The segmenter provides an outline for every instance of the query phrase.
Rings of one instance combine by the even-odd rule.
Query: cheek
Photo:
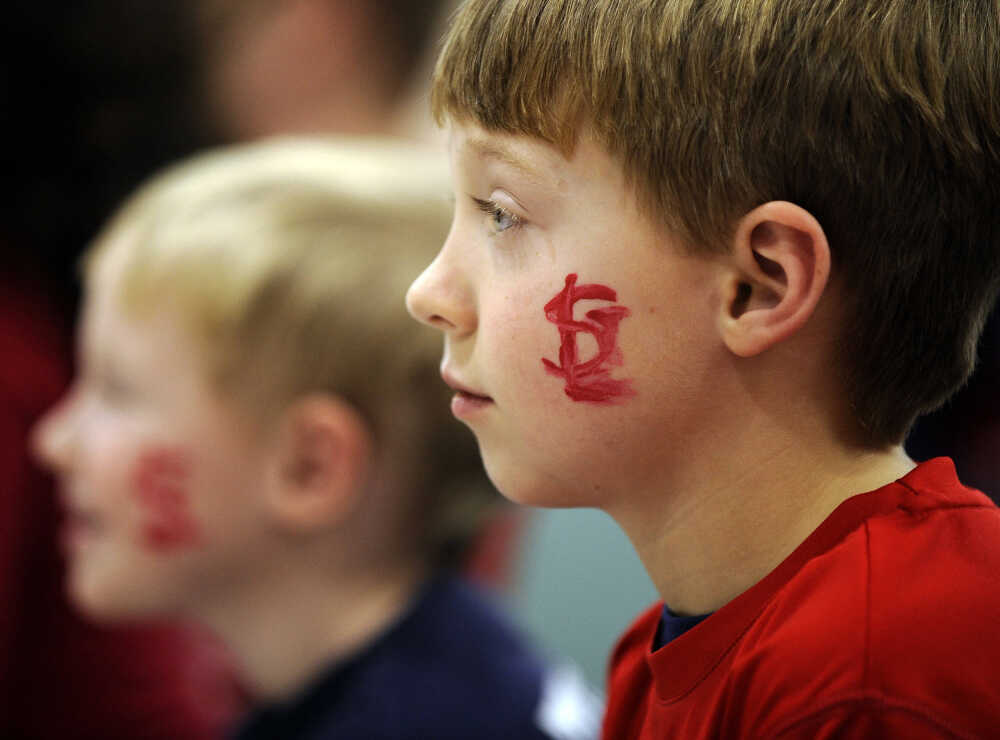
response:
[[[200,544],[202,539],[200,528],[191,510],[189,492],[192,468],[188,456],[181,450],[166,448],[154,448],[143,451],[137,458],[131,477],[131,494],[140,512],[140,544],[149,551],[162,552],[192,548]]]
[[[630,309],[617,303],[617,292],[610,287],[601,283],[578,284],[578,274],[572,273],[565,277],[563,288],[544,305],[543,316],[551,325],[559,340],[558,356],[554,358],[541,357],[541,367],[548,374],[564,381],[564,393],[572,402],[601,405],[618,404],[636,395],[631,380],[618,369],[626,363],[618,341],[619,325],[632,314]],[[584,306],[576,306],[582,301]]]

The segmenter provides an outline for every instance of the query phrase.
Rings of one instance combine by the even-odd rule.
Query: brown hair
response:
[[[737,219],[756,206],[772,200],[790,200],[812,212],[823,226],[833,252],[834,274],[847,301],[839,344],[844,385],[868,446],[900,442],[916,416],[935,408],[966,381],[974,365],[976,341],[998,290],[1000,258],[1000,5],[990,0],[468,0],[457,13],[435,72],[432,104],[436,118],[470,119],[489,129],[539,137],[571,155],[577,137],[586,131],[620,160],[642,203],[696,251],[722,251]]]

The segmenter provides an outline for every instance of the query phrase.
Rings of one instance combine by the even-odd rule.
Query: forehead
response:
[[[490,131],[473,124],[451,124],[449,134],[449,144],[453,161],[465,166],[485,166],[496,165],[504,167],[537,184],[548,185],[556,184],[560,173],[565,169],[569,162],[557,149],[540,139]]]
[[[581,134],[571,152],[565,153],[555,145],[536,137],[486,129],[475,123],[451,122],[448,128],[449,151],[454,165],[469,167],[494,167],[506,169],[535,184],[555,186],[570,178],[605,181],[610,180],[616,184],[624,183],[624,171],[620,163],[614,158],[587,132]]]
[[[128,242],[119,234],[106,244],[100,246],[97,252],[87,255],[85,266],[85,289],[81,323],[82,333],[85,339],[104,325],[120,316],[122,312],[121,297],[122,276],[127,262]]]
[[[181,339],[170,322],[165,321],[162,312],[147,316],[138,316],[121,300],[120,275],[120,264],[114,259],[96,265],[87,282],[78,333],[78,348],[85,365],[144,373],[162,368],[164,360],[176,365],[183,355]],[[165,343],[172,346],[171,353],[164,353],[160,350]]]
[[[529,195],[535,194],[549,202],[553,199],[584,208],[597,206],[637,212],[635,190],[627,180],[623,167],[587,132],[581,133],[572,152],[566,155],[556,146],[536,137],[489,130],[473,123],[449,123],[449,147],[453,170],[460,183],[465,177],[487,187],[502,187],[511,183]]]
[[[180,316],[174,301],[169,299],[158,300],[154,306],[133,307],[125,298],[125,283],[129,279],[130,259],[134,251],[134,235],[126,232],[111,237],[87,264],[84,300],[79,331],[81,349],[84,355],[107,361],[113,358],[119,363],[143,372],[158,372],[164,364],[174,367],[187,364],[196,351],[197,344]]]

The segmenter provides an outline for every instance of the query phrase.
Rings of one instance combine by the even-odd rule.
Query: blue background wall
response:
[[[509,602],[514,618],[524,626],[542,648],[573,660],[580,666],[592,687],[603,691],[607,659],[614,642],[640,612],[658,598],[630,543],[611,518],[598,510],[542,510],[531,513],[522,541],[522,548],[516,564],[514,584]]]

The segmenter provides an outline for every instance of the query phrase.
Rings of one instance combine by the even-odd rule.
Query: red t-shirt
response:
[[[57,542],[61,516],[51,479],[35,466],[28,452],[28,436],[33,423],[62,393],[70,376],[70,341],[60,317],[36,285],[13,281],[0,263],[0,451],[0,737],[33,740],[72,738],[79,740],[201,740],[220,737],[243,706],[230,664],[218,644],[201,634],[164,627],[99,627],[82,618],[69,604],[64,591],[64,569]]]
[[[612,656],[604,737],[615,740],[633,738],[885,738],[1000,737],[1000,511],[982,494],[959,484],[951,460],[941,457],[922,464],[899,481],[843,502],[818,529],[767,577],[689,631],[655,652],[650,651],[662,609],[658,604],[642,615],[621,639]]]

